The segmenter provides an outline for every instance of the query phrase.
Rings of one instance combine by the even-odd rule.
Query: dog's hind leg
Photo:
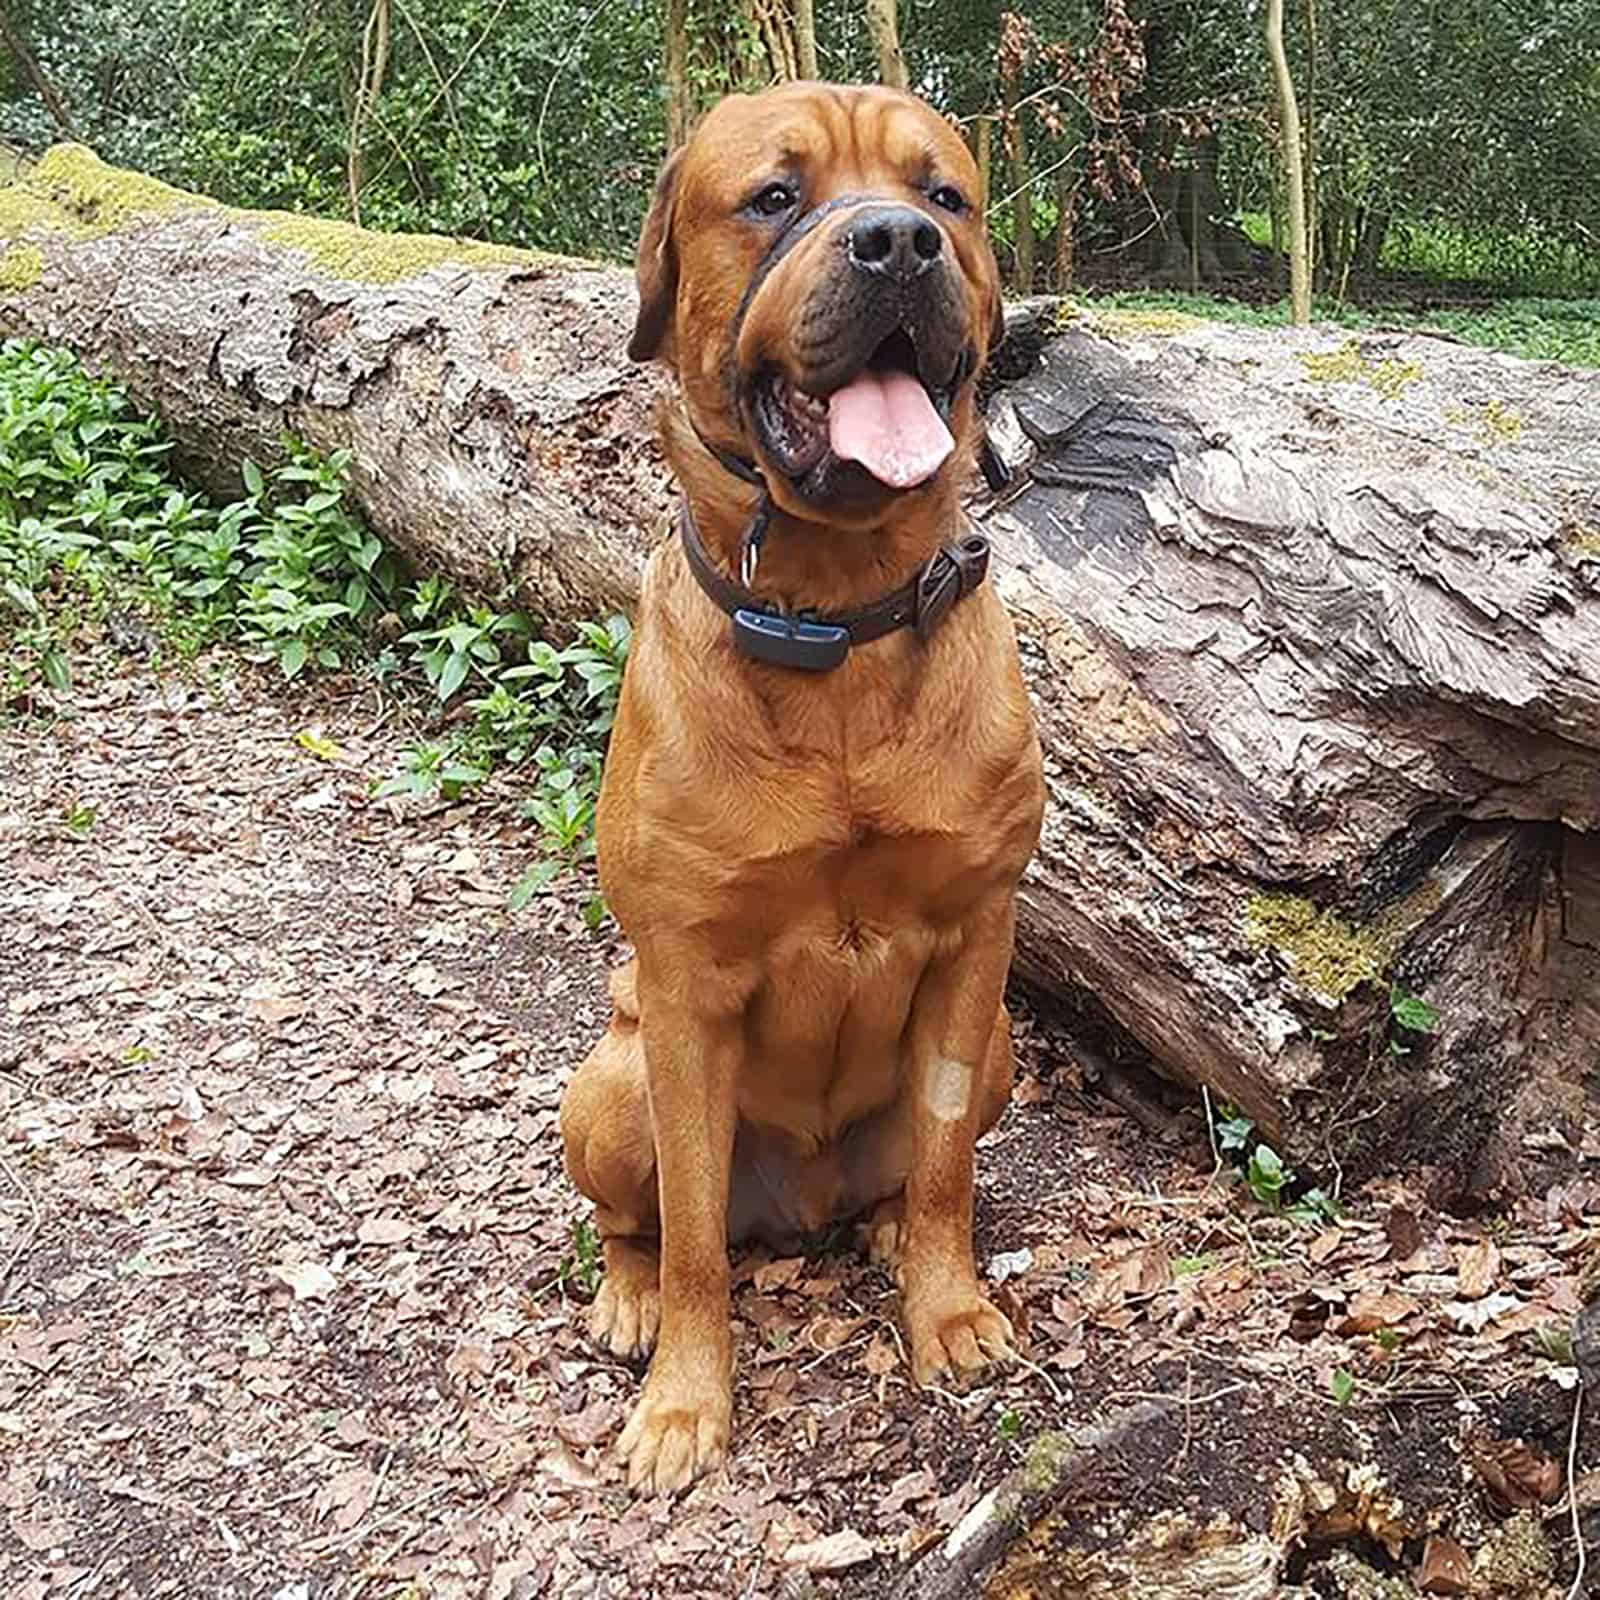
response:
[[[594,1202],[606,1273],[590,1312],[591,1333],[617,1355],[627,1358],[648,1354],[655,1342],[660,1320],[659,1220],[655,1153],[632,963],[612,974],[611,988],[614,1010],[608,1030],[580,1066],[563,1095],[560,1117],[567,1169],[576,1186]]]

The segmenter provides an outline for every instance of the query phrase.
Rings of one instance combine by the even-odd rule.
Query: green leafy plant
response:
[[[597,1292],[603,1275],[603,1262],[599,1236],[592,1224],[585,1219],[573,1222],[570,1236],[571,1248],[563,1258],[558,1274],[561,1283],[574,1285],[589,1299]]]
[[[1414,1036],[1426,1036],[1439,1032],[1442,1017],[1436,1009],[1418,996],[1408,991],[1398,982],[1393,982],[1390,989],[1389,1002],[1391,1020],[1396,1031],[1390,1036],[1389,1049],[1395,1055],[1409,1055],[1414,1048]]]
[[[1348,1371],[1342,1368],[1336,1368],[1330,1375],[1329,1384],[1330,1392],[1336,1403],[1342,1406],[1348,1404],[1353,1397],[1356,1385],[1354,1376]]]
[[[1234,1107],[1224,1105],[1212,1123],[1219,1151],[1231,1156],[1249,1190],[1263,1206],[1302,1223],[1335,1222],[1343,1211],[1321,1187],[1309,1187],[1285,1204],[1285,1194],[1297,1188],[1299,1177],[1272,1146],[1260,1139],[1253,1120],[1238,1113]]]
[[[220,507],[172,479],[165,463],[169,444],[117,387],[89,378],[67,352],[12,340],[0,347],[0,693],[9,704],[71,689],[73,651],[85,624],[104,620],[107,634],[138,633],[192,655],[210,639],[230,639],[292,680],[313,669],[361,667],[392,692],[425,686],[437,703],[464,696],[471,718],[413,746],[376,794],[454,801],[483,784],[495,768],[512,768],[529,784],[525,811],[548,858],[520,880],[510,903],[525,904],[567,866],[589,857],[601,767],[630,642],[628,623],[619,617],[582,624],[564,648],[536,638],[524,613],[465,603],[438,574],[412,580],[348,505],[349,452],[322,456],[289,438],[276,465],[242,464],[242,497]],[[604,920],[604,903],[594,896],[583,909],[591,927]]]

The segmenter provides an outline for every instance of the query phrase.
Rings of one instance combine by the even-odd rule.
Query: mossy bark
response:
[[[1579,1118],[1600,1039],[1600,909],[1600,874],[1577,871],[1600,816],[1600,495],[1600,376],[1394,334],[1361,338],[1359,371],[1406,370],[1404,386],[1313,373],[1349,336],[1136,319],[1091,325],[1038,305],[1016,310],[991,429],[1020,475],[1001,502],[971,502],[996,548],[993,580],[1014,613],[1045,746],[1052,804],[1019,907],[1019,974],[1050,995],[1087,990],[1163,1071],[1235,1102],[1307,1170],[1334,1151],[1350,1176],[1400,1158],[1498,1174],[1522,1117]],[[470,241],[373,235],[345,224],[231,210],[61,147],[0,198],[0,327],[71,345],[166,419],[187,470],[219,492],[237,484],[242,458],[270,459],[287,430],[323,450],[351,449],[355,496],[375,528],[416,564],[556,620],[628,606],[673,496],[654,439],[653,409],[668,382],[624,356],[636,302],[628,272]],[[1389,1053],[1388,984],[1398,976],[1443,1012],[1438,1035]],[[1522,424],[1491,435],[1473,422],[1489,396]]]

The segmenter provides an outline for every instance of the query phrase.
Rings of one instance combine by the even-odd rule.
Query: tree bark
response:
[[[1517,1146],[1524,1125],[1580,1133],[1600,1014],[1600,452],[1600,373],[1525,362],[1422,336],[1319,334],[1198,324],[1172,335],[1109,317],[1057,334],[1053,308],[1014,308],[990,430],[1018,476],[999,501],[975,495],[970,508],[994,544],[993,579],[1015,618],[1045,750],[1051,802],[1041,847],[1020,895],[1018,977],[1051,997],[1086,995],[1166,1073],[1235,1103],[1324,1182],[1401,1163],[1437,1163],[1452,1197],[1481,1200],[1534,1159]],[[623,355],[635,303],[630,275],[612,268],[460,241],[368,235],[347,224],[228,210],[59,147],[6,195],[0,321],[8,331],[69,344],[167,420],[183,468],[217,493],[237,489],[242,458],[270,459],[288,430],[320,449],[350,448],[354,495],[374,528],[410,561],[555,622],[632,605],[642,562],[673,503],[651,416],[668,380]],[[1434,1036],[1405,1031],[1390,1013],[1393,983],[1441,1012]]]
[[[908,89],[908,75],[899,37],[896,0],[866,0],[866,17],[877,55],[879,81],[885,85],[903,90]]]
[[[1307,225],[1305,186],[1302,157],[1302,135],[1295,89],[1284,46],[1283,31],[1283,0],[1267,0],[1265,29],[1267,49],[1274,77],[1278,106],[1289,235],[1291,302],[1292,321],[1297,325],[1309,324],[1311,307],[1310,252]]]
[[[39,95],[51,117],[61,131],[69,138],[77,138],[78,134],[61,95],[39,65],[29,45],[4,8],[0,5],[0,34],[23,75]]]
[[[1032,294],[1034,285],[1035,239],[1033,220],[1033,197],[1028,162],[1027,140],[1023,119],[1017,108],[1018,93],[1016,73],[1006,73],[1002,80],[1002,92],[1008,148],[1008,179],[1012,193],[1014,248],[1014,287],[1023,295]]]
[[[820,77],[817,53],[814,0],[794,0],[794,32],[799,75],[804,80],[816,80]]]
[[[670,153],[686,142],[692,122],[692,111],[688,77],[688,0],[668,0],[665,21],[665,75],[667,95],[667,148]]]
[[[373,0],[362,34],[359,74],[353,101],[347,153],[347,182],[351,219],[359,226],[361,221],[360,206],[364,161],[363,140],[365,125],[380,95],[387,70],[390,46],[390,0]]]

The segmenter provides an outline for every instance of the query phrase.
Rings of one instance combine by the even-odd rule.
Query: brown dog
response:
[[[973,383],[1001,320],[976,166],[952,127],[915,98],[882,89],[799,84],[721,102],[662,173],[638,252],[640,311],[629,353],[676,367],[683,405],[664,414],[664,443],[686,499],[680,534],[651,557],[599,804],[601,884],[637,955],[613,980],[613,1021],[566,1090],[561,1123],[570,1176],[595,1203],[607,1273],[591,1314],[595,1334],[621,1356],[657,1352],[620,1446],[635,1490],[676,1490],[724,1454],[731,1412],[730,1238],[781,1239],[863,1211],[873,1252],[896,1268],[917,1381],[1009,1355],[1011,1328],[980,1291],[971,1250],[974,1140],[996,1120],[1010,1091],[1013,1052],[1002,993],[1012,949],[1015,887],[1041,826],[1042,788],[1037,740],[1008,617],[983,577],[987,546],[964,526],[957,493],[978,445]]]

